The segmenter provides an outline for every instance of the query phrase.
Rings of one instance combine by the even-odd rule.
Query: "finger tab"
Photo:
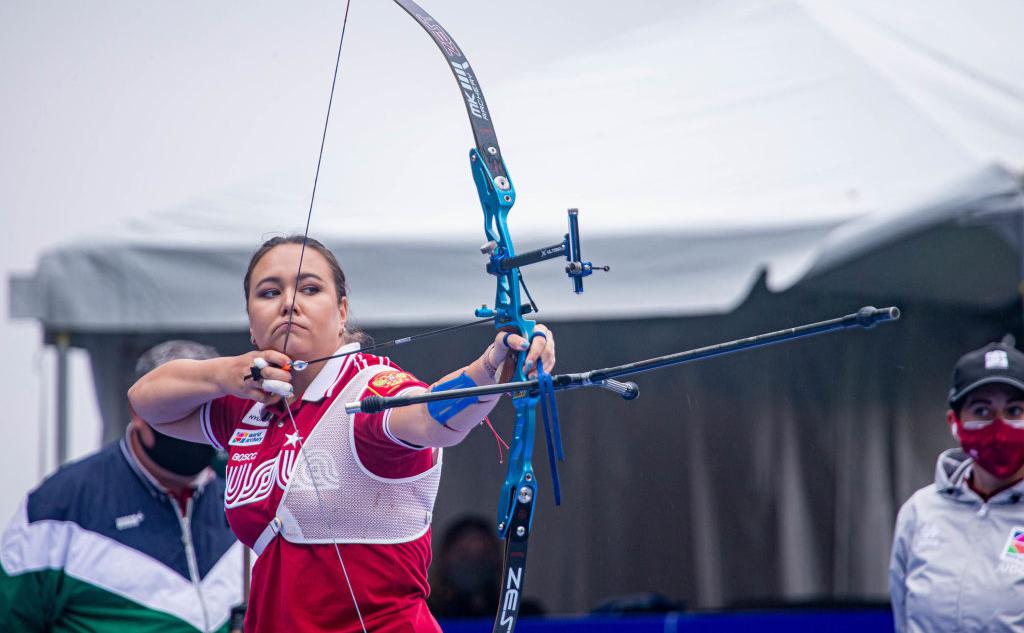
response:
[[[288,397],[292,395],[293,391],[291,383],[283,381],[267,379],[261,383],[261,388],[266,392],[283,397]]]

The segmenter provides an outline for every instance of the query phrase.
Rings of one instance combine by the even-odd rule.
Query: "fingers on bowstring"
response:
[[[289,383],[292,379],[291,372],[271,366],[269,366],[260,370],[261,379],[266,380],[270,380],[276,382],[284,382]]]
[[[246,390],[246,394],[249,399],[259,402],[265,405],[270,405],[274,404],[282,398],[278,395],[267,392],[258,387],[252,387]]]
[[[290,382],[291,378],[290,369],[284,369],[292,363],[287,356],[274,350],[266,350],[249,354],[249,372],[245,379],[260,382],[266,379],[271,381]]]
[[[257,384],[246,384],[245,393],[247,397],[264,404],[272,404],[283,398],[291,397],[293,390],[291,383],[291,373],[284,369],[272,365],[264,355],[252,357],[250,375],[245,378]],[[279,357],[284,357],[280,353],[274,353]]]
[[[258,356],[263,358],[271,365],[285,366],[290,365],[292,359],[286,355],[276,350],[270,349],[259,351]]]
[[[264,379],[261,383],[260,388],[265,392],[281,397],[289,397],[293,395],[293,388],[290,381],[285,381],[269,379]]]

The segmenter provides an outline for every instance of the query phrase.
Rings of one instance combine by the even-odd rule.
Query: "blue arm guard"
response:
[[[446,426],[449,420],[467,407],[479,401],[473,397],[467,397],[459,399],[430,402],[426,406],[432,418],[442,425]],[[432,393],[477,386],[475,382],[464,372],[458,377],[436,385],[431,388]]]

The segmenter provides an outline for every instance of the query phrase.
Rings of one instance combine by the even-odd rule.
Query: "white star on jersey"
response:
[[[284,444],[285,447],[293,446],[300,442],[302,438],[300,436],[298,432],[287,434],[286,435],[287,440]]]

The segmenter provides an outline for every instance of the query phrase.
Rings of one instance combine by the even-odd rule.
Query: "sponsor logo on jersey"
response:
[[[258,464],[251,462],[235,465],[229,464],[226,471],[225,509],[230,509],[240,506],[261,501],[269,496],[274,487],[275,481],[275,471],[278,461],[276,457]]]
[[[1024,527],[1020,526],[1014,526],[1010,530],[1007,540],[1000,553],[999,562],[996,569],[998,573],[1003,574],[1017,578],[1024,576]]]
[[[268,426],[268,422],[273,416],[273,412],[260,403],[254,403],[242,420],[243,424],[264,428]]]
[[[1024,561],[1024,527],[1018,526],[1014,526],[1011,530],[1006,544],[1002,553],[1002,558],[1006,559]]]
[[[233,434],[229,442],[230,446],[252,446],[260,444],[263,440],[267,430],[258,430],[236,429]]]
[[[249,452],[247,453],[236,453],[231,456],[231,461],[238,462],[245,462],[252,461],[257,457],[258,452]]]
[[[138,527],[144,519],[144,513],[140,511],[135,513],[115,518],[115,525],[117,530],[124,530]]]
[[[260,407],[258,406],[250,410],[242,422],[249,425],[261,427],[266,427],[268,424],[268,420],[263,418],[269,418],[269,412],[261,413]]]

